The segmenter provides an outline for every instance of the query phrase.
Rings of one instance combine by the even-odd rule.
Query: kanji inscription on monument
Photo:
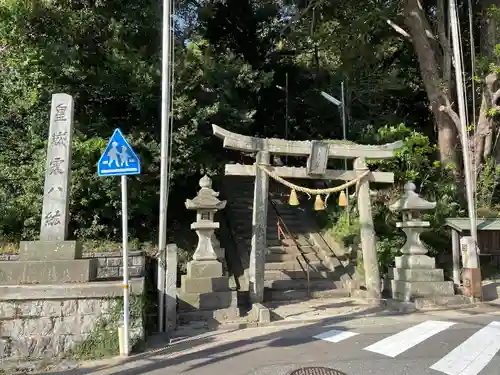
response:
[[[68,211],[70,180],[71,158],[71,149],[73,118],[73,97],[67,94],[60,93],[52,95],[49,133],[48,138],[47,157],[42,214],[41,229],[40,240],[61,241],[66,239],[68,219]]]

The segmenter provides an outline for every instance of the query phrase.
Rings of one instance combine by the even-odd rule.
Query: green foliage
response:
[[[0,2],[0,145],[0,239],[6,243],[37,238],[39,234],[50,98],[53,92],[68,92],[75,98],[75,130],[72,159],[72,188],[70,194],[70,236],[82,240],[118,241],[120,236],[120,197],[119,178],[97,178],[96,164],[113,129],[120,126],[141,158],[143,172],[140,176],[129,178],[129,228],[131,237],[142,242],[156,242],[156,229],[158,225],[159,158],[160,59],[160,4],[146,0],[105,1],[94,4],[57,0],[49,2]],[[202,37],[193,35],[188,45],[179,37],[175,42],[174,130],[172,137],[170,208],[170,240],[182,242],[175,237],[178,229],[191,221],[183,206],[184,199],[195,195],[200,171],[216,174],[226,158],[219,141],[212,134],[212,122],[246,134],[253,123],[259,92],[271,83],[273,72],[255,69],[240,55],[231,51],[219,55]]]
[[[387,278],[389,269],[394,266],[395,257],[401,255],[400,250],[403,246],[406,240],[404,234],[394,233],[391,237],[386,237],[378,238],[377,245],[377,255],[379,268],[381,277]]]
[[[494,158],[490,158],[484,162],[478,174],[476,185],[476,192],[477,210],[478,216],[483,217],[491,216],[495,217],[499,215],[498,207],[494,207],[493,202],[500,175],[500,167],[496,162]]]
[[[338,242],[346,247],[346,248],[360,240],[359,239],[359,219],[356,212],[354,210],[350,210],[349,215],[347,209],[341,209],[341,211],[335,211],[331,212],[330,218],[333,219],[336,217],[336,221],[334,226],[330,228],[329,232]]]
[[[91,331],[86,339],[78,343],[68,352],[66,357],[77,360],[94,360],[119,355],[119,348],[118,329],[121,324],[123,317],[123,299],[115,299],[112,306],[106,315],[97,320]],[[129,309],[130,329],[138,328],[138,324],[142,324],[142,316],[146,306],[146,302],[142,296],[131,295]],[[137,349],[138,345],[142,344],[141,340],[135,339],[130,342],[132,350]]]

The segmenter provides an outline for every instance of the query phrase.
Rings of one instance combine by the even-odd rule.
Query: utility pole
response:
[[[161,85],[161,142],[160,140],[161,154],[160,189],[159,235],[159,243],[158,245],[159,253],[162,258],[160,262],[162,265],[158,267],[158,326],[159,332],[164,332],[165,293],[166,269],[167,220],[169,179],[169,147],[170,121],[169,110],[171,101],[170,78],[171,38],[171,0],[163,0],[162,31],[162,67],[161,72],[162,76]]]
[[[460,45],[458,23],[458,18],[455,0],[449,0],[449,8],[451,31],[455,69],[455,73],[458,101],[459,115],[461,123],[460,130],[462,145],[462,149],[466,188],[468,211],[471,231],[471,235],[478,250],[477,231],[477,223],[475,205],[472,166],[470,158],[466,111],[465,96],[463,81],[462,58],[461,60]]]
[[[341,112],[342,123],[343,139],[344,141],[347,140],[347,131],[346,110],[345,95],[344,80],[341,83],[341,101],[326,93],[322,91],[321,94],[323,97],[331,103],[337,106]],[[349,192],[347,187],[345,191],[347,201],[346,212],[347,216],[348,224],[350,224],[349,203]],[[344,158],[344,168],[347,172],[347,158]]]
[[[289,85],[288,72],[286,72],[285,79],[285,97],[286,95],[285,101],[286,99],[285,106],[285,112],[286,110],[285,117],[285,139],[288,140],[288,134],[289,128],[288,130],[289,118]]]
[[[285,93],[285,123],[284,136],[286,140],[288,140],[289,132],[289,83],[288,72],[286,72],[285,75],[285,87],[283,88],[282,86],[276,85],[277,88]],[[288,160],[288,156],[285,156],[285,164],[287,164]]]

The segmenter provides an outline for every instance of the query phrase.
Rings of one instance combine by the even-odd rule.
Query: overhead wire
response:
[[[464,94],[466,119],[469,129],[471,118],[469,112],[468,104],[467,85],[467,81],[466,74],[464,68],[462,75],[462,84],[464,88]],[[476,178],[475,163],[472,163],[471,167],[472,171],[472,175],[471,177],[473,196],[474,202],[474,206],[477,207],[476,186]],[[474,70],[472,70],[472,116],[472,120],[474,128],[473,133],[475,136],[475,110],[475,101]],[[462,38],[462,32],[460,22],[458,22],[459,49],[460,53],[460,58],[462,66],[465,67],[464,61],[465,62]],[[474,58],[473,41],[473,31],[471,22],[472,16],[472,9],[469,7],[468,10],[469,28],[471,44],[471,60],[475,59]],[[458,14],[458,3],[455,3],[456,14]],[[470,152],[470,150],[463,150],[463,152]],[[472,69],[475,69],[474,64],[472,64]],[[470,6],[471,0],[468,0]]]

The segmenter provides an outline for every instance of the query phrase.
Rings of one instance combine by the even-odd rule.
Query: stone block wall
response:
[[[98,258],[98,268],[97,279],[109,279],[118,278],[123,276],[122,268],[123,264],[123,260],[121,252],[87,252],[83,254],[83,258]],[[145,253],[142,251],[129,251],[129,278],[139,278],[145,276]],[[18,254],[0,254],[0,261],[14,261],[18,260],[19,256]]]
[[[77,284],[70,286],[61,286],[61,291],[49,292],[43,290],[44,286],[16,286],[17,292],[7,292],[3,294],[19,298],[7,300],[0,296],[0,361],[21,360],[32,360],[44,358],[53,358],[69,352],[76,344],[89,338],[96,324],[103,319],[111,319],[112,312],[114,318],[120,314],[117,304],[123,289],[119,282],[98,282],[99,286],[94,287],[90,284]],[[144,338],[144,325],[142,321],[142,314],[131,322],[131,339],[135,340]],[[142,293],[142,279],[130,284],[134,294]]]
[[[123,260],[121,252],[102,252],[98,253],[83,253],[83,258],[98,258],[98,271],[97,278],[100,279],[117,278],[123,276]],[[145,277],[145,254],[141,251],[130,251],[128,262],[129,278]]]

